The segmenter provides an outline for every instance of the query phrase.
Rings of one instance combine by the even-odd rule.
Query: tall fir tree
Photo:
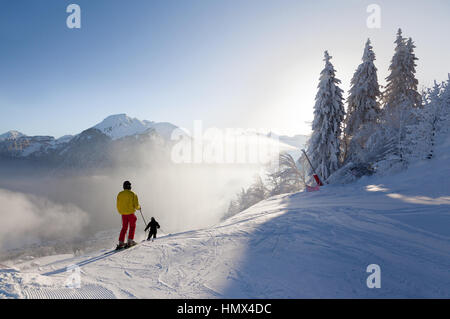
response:
[[[314,120],[312,126],[313,132],[308,144],[308,153],[311,159],[312,164],[316,169],[322,179],[326,180],[329,176],[339,168],[340,162],[342,124],[345,115],[345,111],[343,101],[343,91],[338,85],[342,82],[334,76],[336,72],[330,60],[332,58],[326,50],[324,55],[325,67],[321,73],[314,109]]]
[[[384,135],[387,139],[384,143],[388,148],[385,153],[392,160],[399,161],[405,165],[408,146],[407,135],[407,128],[419,120],[413,110],[421,106],[422,102],[421,96],[417,90],[418,82],[415,76],[417,59],[414,53],[415,46],[411,38],[407,40],[403,38],[401,29],[399,29],[397,35],[395,52],[390,65],[389,70],[391,71],[390,75],[386,78],[387,82],[386,90],[383,94],[384,106],[382,120],[383,129],[385,130]]]
[[[413,107],[417,108],[422,106],[422,98],[418,91],[418,81],[415,75],[416,73],[416,66],[417,66],[416,62],[418,59],[413,51],[416,47],[411,37],[406,43],[406,52],[407,50],[406,59],[406,71],[405,75],[406,81],[408,102],[407,103]]]
[[[360,134],[353,142],[354,147],[351,147],[352,140],[360,131],[362,127],[371,124],[375,124],[380,114],[380,106],[378,101],[381,95],[377,74],[377,69],[374,64],[375,58],[375,54],[371,45],[370,39],[368,39],[365,45],[364,53],[362,59],[363,62],[359,65],[351,81],[351,87],[349,91],[347,114],[344,124],[344,128],[345,158],[352,158],[352,153],[356,152],[355,148],[362,147],[365,142],[364,134]]]
[[[415,55],[414,51],[415,47],[414,43],[411,38],[407,39],[403,38],[401,29],[399,29],[395,43],[396,45],[395,52],[390,65],[389,69],[391,73],[386,79],[387,81],[386,89],[383,95],[384,95],[385,110],[390,111],[402,106],[409,107],[419,107],[421,104],[421,97],[417,90],[418,82],[415,76],[416,70],[416,62],[418,59]]]
[[[421,104],[421,99],[420,95],[417,91],[418,82],[415,75],[416,71],[416,61],[418,60],[414,53],[415,45],[410,37],[407,41],[402,35],[402,31],[400,28],[397,33],[397,39],[395,40],[396,48],[389,67],[390,74],[386,79],[387,83],[384,97],[385,109],[388,111],[392,110],[401,106],[414,107],[419,107]]]
[[[385,106],[385,110],[393,109],[396,105],[400,104],[400,101],[403,97],[405,93],[404,84],[404,74],[402,66],[403,66],[405,60],[406,52],[405,40],[402,35],[402,31],[400,28],[397,33],[397,37],[395,43],[396,45],[394,55],[391,61],[389,68],[390,74],[386,79],[387,83],[386,88],[383,94],[383,98]]]

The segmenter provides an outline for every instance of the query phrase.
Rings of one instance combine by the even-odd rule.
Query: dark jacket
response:
[[[156,222],[156,220],[152,217],[150,222],[148,224],[146,228],[145,227],[145,231],[150,228],[150,232],[152,233],[156,233],[157,229],[161,227],[160,226],[158,222]]]

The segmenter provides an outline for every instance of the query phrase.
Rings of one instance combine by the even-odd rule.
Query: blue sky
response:
[[[450,25],[450,4],[447,0],[417,1],[384,1],[330,0],[314,1],[274,0],[107,0],[2,0],[0,4],[0,34],[2,41],[0,52],[0,133],[15,129],[30,135],[54,135],[75,134],[99,122],[110,114],[123,113],[142,119],[171,122],[189,128],[194,120],[204,120],[204,127],[262,128],[285,134],[308,133],[319,74],[323,66],[323,50],[329,50],[343,89],[347,90],[352,75],[360,61],[366,38],[371,37],[377,58],[380,82],[384,81],[393,51],[396,29],[402,26],[405,36],[411,36],[417,45],[419,85],[431,86],[433,79],[445,80],[450,69],[450,42],[446,40]],[[66,28],[66,8],[71,2],[81,6],[82,29],[74,30]],[[367,7],[371,2],[381,6],[381,29],[370,29],[366,27]]]

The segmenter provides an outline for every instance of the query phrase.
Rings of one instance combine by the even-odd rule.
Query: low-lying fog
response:
[[[150,140],[140,144],[128,139],[118,143],[106,155],[103,151],[95,157],[95,147],[86,153],[77,153],[69,158],[70,170],[64,162],[58,168],[58,163],[43,160],[35,162],[17,159],[0,162],[0,216],[3,220],[0,224],[0,258],[10,255],[13,248],[17,256],[17,251],[23,248],[35,255],[40,254],[70,252],[92,248],[92,244],[101,232],[109,232],[110,242],[104,244],[111,246],[116,242],[121,225],[121,219],[116,208],[116,196],[122,189],[123,182],[128,179],[132,184],[132,190],[137,193],[146,222],[153,216],[161,224],[161,231],[166,234],[207,227],[219,222],[227,211],[230,202],[243,187],[247,187],[254,179],[255,175],[262,173],[267,166],[257,161],[244,165],[245,161],[232,164],[208,164],[204,163],[192,164],[181,163],[176,160],[191,152],[191,139],[182,140],[185,144],[159,146]],[[264,139],[262,143],[256,140],[242,148],[238,148],[239,156],[250,154],[248,158],[257,158],[256,153],[248,151],[258,145],[259,156],[265,160],[278,159],[278,144],[271,139]],[[137,233],[143,238],[143,224],[141,216],[137,211],[138,223]],[[216,154],[224,155],[221,148],[209,148],[209,156]],[[97,158],[93,163],[97,168],[83,169],[83,165],[90,165],[93,158]],[[39,254],[36,248],[42,250],[44,246],[50,248]],[[106,158],[108,162],[101,162]]]
[[[157,168],[146,169],[142,168],[112,169],[108,172],[86,176],[60,175],[32,173],[32,177],[18,175],[0,178],[1,221],[0,226],[0,251],[36,243],[62,240],[66,242],[88,240],[99,231],[113,229],[120,230],[121,220],[116,208],[116,196],[122,189],[123,180],[131,180],[132,190],[137,193],[147,223],[152,216],[158,220],[165,234],[206,227],[219,222],[228,208],[229,202],[243,186],[247,186],[259,169],[255,166],[233,165],[193,165],[162,165]],[[138,227],[137,232],[144,232]],[[140,213],[135,214],[141,219]]]

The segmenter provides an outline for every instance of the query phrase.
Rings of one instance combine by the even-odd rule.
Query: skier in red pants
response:
[[[134,213],[137,210],[141,209],[138,199],[137,195],[131,191],[131,184],[128,180],[123,183],[123,189],[117,196],[117,209],[119,213],[122,217],[122,227],[119,238],[119,244],[117,245],[117,249],[125,248],[130,247],[136,245],[134,238],[135,231],[137,218]],[[125,243],[125,236],[127,232],[129,226],[128,239],[127,245]]]

